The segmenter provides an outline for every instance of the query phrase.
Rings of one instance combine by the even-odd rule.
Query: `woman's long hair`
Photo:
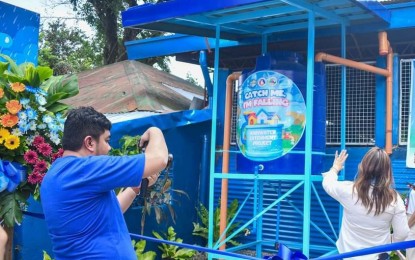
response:
[[[361,200],[363,205],[368,209],[368,214],[375,208],[375,215],[377,215],[384,212],[388,205],[389,205],[398,198],[395,190],[391,187],[394,183],[389,155],[383,150],[375,146],[366,153],[358,167],[358,175],[353,187],[356,189],[358,197],[358,201]]]

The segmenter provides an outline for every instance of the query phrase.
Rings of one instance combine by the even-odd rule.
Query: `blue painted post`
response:
[[[346,89],[347,91],[346,83],[347,85],[346,76],[346,66],[342,64],[341,79],[341,118],[340,123],[341,121],[340,130],[340,146],[341,146],[340,150],[341,150],[345,149],[346,131],[345,132],[346,126]],[[346,58],[346,27],[344,23],[342,23],[341,26],[341,54],[342,58]],[[346,166],[345,165],[343,172],[342,170],[339,176],[340,181],[345,179]],[[341,220],[342,218],[343,213],[343,209],[339,206],[339,219]],[[341,222],[340,220],[338,230],[340,230],[341,224]]]
[[[346,66],[342,65],[341,89],[341,139],[340,141],[342,150],[345,149],[346,131],[345,133],[346,119],[346,82]],[[346,58],[346,30],[345,25],[343,22],[341,25],[341,52],[342,58]],[[344,172],[346,171],[342,171],[342,176],[344,179]]]
[[[306,98],[307,102],[306,115],[307,120],[305,146],[305,165],[304,188],[304,199],[303,197],[304,205],[303,228],[303,254],[309,257],[310,243],[310,221],[311,213],[310,215],[311,205],[311,170],[312,148],[313,113],[313,100],[314,78],[314,59],[315,37],[315,14],[311,9],[308,13],[308,37],[307,60],[307,85]]]
[[[208,244],[208,248],[212,248],[213,244],[214,222],[213,224],[214,202],[214,186],[215,180],[214,176],[215,166],[216,139],[217,117],[217,101],[219,81],[219,51],[220,47],[219,43],[220,35],[220,27],[218,24],[216,27],[216,38],[215,51],[214,74],[213,102],[212,111],[212,117],[211,140],[210,168],[210,174],[209,197],[209,212],[208,216],[209,220]],[[213,258],[211,255],[208,256],[209,260]]]
[[[386,76],[376,74],[375,77],[376,86],[375,93],[375,123],[376,121],[375,130],[375,145],[381,147],[385,147],[386,143],[386,104]],[[378,56],[376,62],[376,67],[382,68],[386,68],[386,57],[382,56]]]
[[[393,77],[392,81],[393,99],[392,104],[399,104],[399,73],[400,69],[399,64],[400,64],[399,59],[399,55],[394,53],[393,58],[393,73],[392,77]],[[392,127],[392,145],[394,146],[399,144],[399,114],[400,108],[396,106],[395,105],[392,114],[393,119],[392,122],[393,122]]]
[[[258,218],[257,231],[257,241],[261,241],[257,244],[256,248],[257,252],[256,256],[259,258],[263,257],[262,256],[263,236],[263,219],[262,215]],[[260,200],[258,205],[258,209],[261,213],[263,210],[263,198],[264,190],[263,188],[264,180],[259,180],[259,195],[261,199]],[[280,205],[280,204],[281,203],[277,204]]]
[[[207,170],[208,166],[209,141],[209,137],[205,134],[204,136],[203,134],[202,156],[201,161],[201,167],[200,188],[200,192],[199,197],[200,203],[201,203],[206,207],[208,207],[208,203],[209,199],[207,196],[208,193],[206,192],[208,185],[207,187],[208,179],[208,174],[209,174]]]

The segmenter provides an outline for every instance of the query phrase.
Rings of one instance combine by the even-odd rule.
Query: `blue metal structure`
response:
[[[214,51],[214,78],[212,116],[209,204],[209,220],[210,224],[209,247],[215,249],[220,247],[219,241],[215,244],[212,225],[215,194],[215,185],[222,179],[247,181],[251,180],[254,184],[242,205],[246,203],[250,196],[254,197],[253,217],[234,233],[230,237],[252,224],[256,232],[254,242],[246,246],[255,246],[259,257],[263,246],[269,242],[264,240],[262,229],[262,218],[266,212],[299,190],[303,200],[302,208],[297,210],[302,219],[301,245],[292,244],[293,247],[299,247],[307,255],[311,255],[310,230],[311,225],[329,239],[330,237],[318,228],[317,224],[310,220],[314,195],[326,218],[330,220],[330,213],[326,212],[314,182],[321,182],[321,177],[313,175],[311,168],[311,156],[316,153],[312,149],[312,131],[313,93],[315,41],[317,35],[340,35],[340,57],[346,57],[346,31],[373,31],[415,26],[415,20],[398,21],[402,18],[397,17],[392,10],[375,1],[363,1],[343,0],[339,1],[321,0],[312,1],[300,0],[253,0],[207,1],[173,0],[157,4],[148,4],[128,9],[123,14],[123,26],[184,34],[189,36],[176,35],[170,36],[169,43],[172,38],[176,40],[181,37],[186,40],[162,49],[161,54],[166,55],[187,51],[205,49],[208,44]],[[221,49],[232,46],[261,45],[261,53],[266,53],[268,44],[283,40],[306,39],[307,43],[307,113],[306,144],[303,152],[305,156],[304,175],[280,174],[261,174],[259,169],[249,174],[243,174],[236,172],[225,174],[219,171],[215,161],[215,155],[224,152],[217,148],[218,96],[220,85]],[[277,199],[265,206],[262,200],[265,181],[275,181],[283,186],[289,184],[287,189],[277,189],[280,193]],[[346,106],[346,71],[343,67],[341,86],[342,103],[341,116],[341,149],[345,148]],[[146,57],[146,51],[154,47],[155,40],[148,40],[149,45],[141,50],[136,49],[131,52],[134,58]],[[331,249],[319,248],[320,252]],[[208,37],[207,42],[201,37]],[[129,56],[133,44],[129,48]],[[188,41],[192,45],[185,45]]]

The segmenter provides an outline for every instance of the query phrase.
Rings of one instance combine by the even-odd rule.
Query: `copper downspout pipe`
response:
[[[328,54],[324,53],[318,53],[315,57],[315,61],[320,62],[324,60],[325,61],[338,64],[362,70],[381,75],[386,77],[386,125],[385,150],[388,154],[392,154],[392,85],[393,65],[392,67],[393,59],[393,51],[388,41],[386,32],[379,32],[378,36],[379,40],[379,54],[383,56],[387,54],[387,68],[385,69],[380,68],[363,63],[350,60]]]
[[[392,107],[393,93],[392,89],[393,83],[392,77],[393,73],[393,51],[391,47],[388,47],[389,51],[387,55],[387,69],[390,73],[386,80],[386,131],[385,146],[385,150],[388,154],[392,154]]]
[[[382,75],[386,77],[389,75],[389,71],[386,69],[384,69],[372,66],[367,64],[346,59],[321,52],[322,53],[317,53],[315,57],[315,61],[320,62],[324,60],[325,61],[333,63],[339,64],[358,69]]]
[[[232,114],[233,94],[233,90],[234,82],[238,79],[241,74],[240,72],[234,72],[227,77],[226,84],[226,94],[225,109],[224,126],[223,149],[222,169],[222,173],[224,174],[229,172],[229,159],[230,141],[231,119]],[[222,178],[222,182],[220,204],[220,229],[219,234],[221,235],[225,230],[227,225],[228,189],[228,178]],[[220,246],[220,250],[226,250],[226,243]],[[224,235],[221,241],[224,241],[226,239],[226,235]]]

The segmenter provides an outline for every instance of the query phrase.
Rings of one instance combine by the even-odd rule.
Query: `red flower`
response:
[[[44,175],[38,172],[34,171],[28,176],[28,181],[29,183],[34,184],[41,183],[42,180]]]
[[[52,154],[51,163],[52,163],[57,159],[61,157],[62,157],[63,153],[63,149],[61,148],[59,148],[58,152]]]
[[[52,152],[52,148],[49,144],[45,143],[42,143],[35,147],[37,147],[37,151],[43,155],[44,156],[50,156]]]
[[[47,169],[48,168],[48,164],[45,162],[47,161],[41,160],[37,162],[34,167],[34,170],[40,172],[40,173],[44,173]]]
[[[27,163],[32,164],[36,164],[36,163],[38,160],[38,156],[36,152],[32,150],[27,151],[24,155],[24,159]]]
[[[45,141],[44,137],[37,135],[38,136],[34,137],[34,139],[32,143],[33,146],[38,147],[39,145],[44,143]]]

